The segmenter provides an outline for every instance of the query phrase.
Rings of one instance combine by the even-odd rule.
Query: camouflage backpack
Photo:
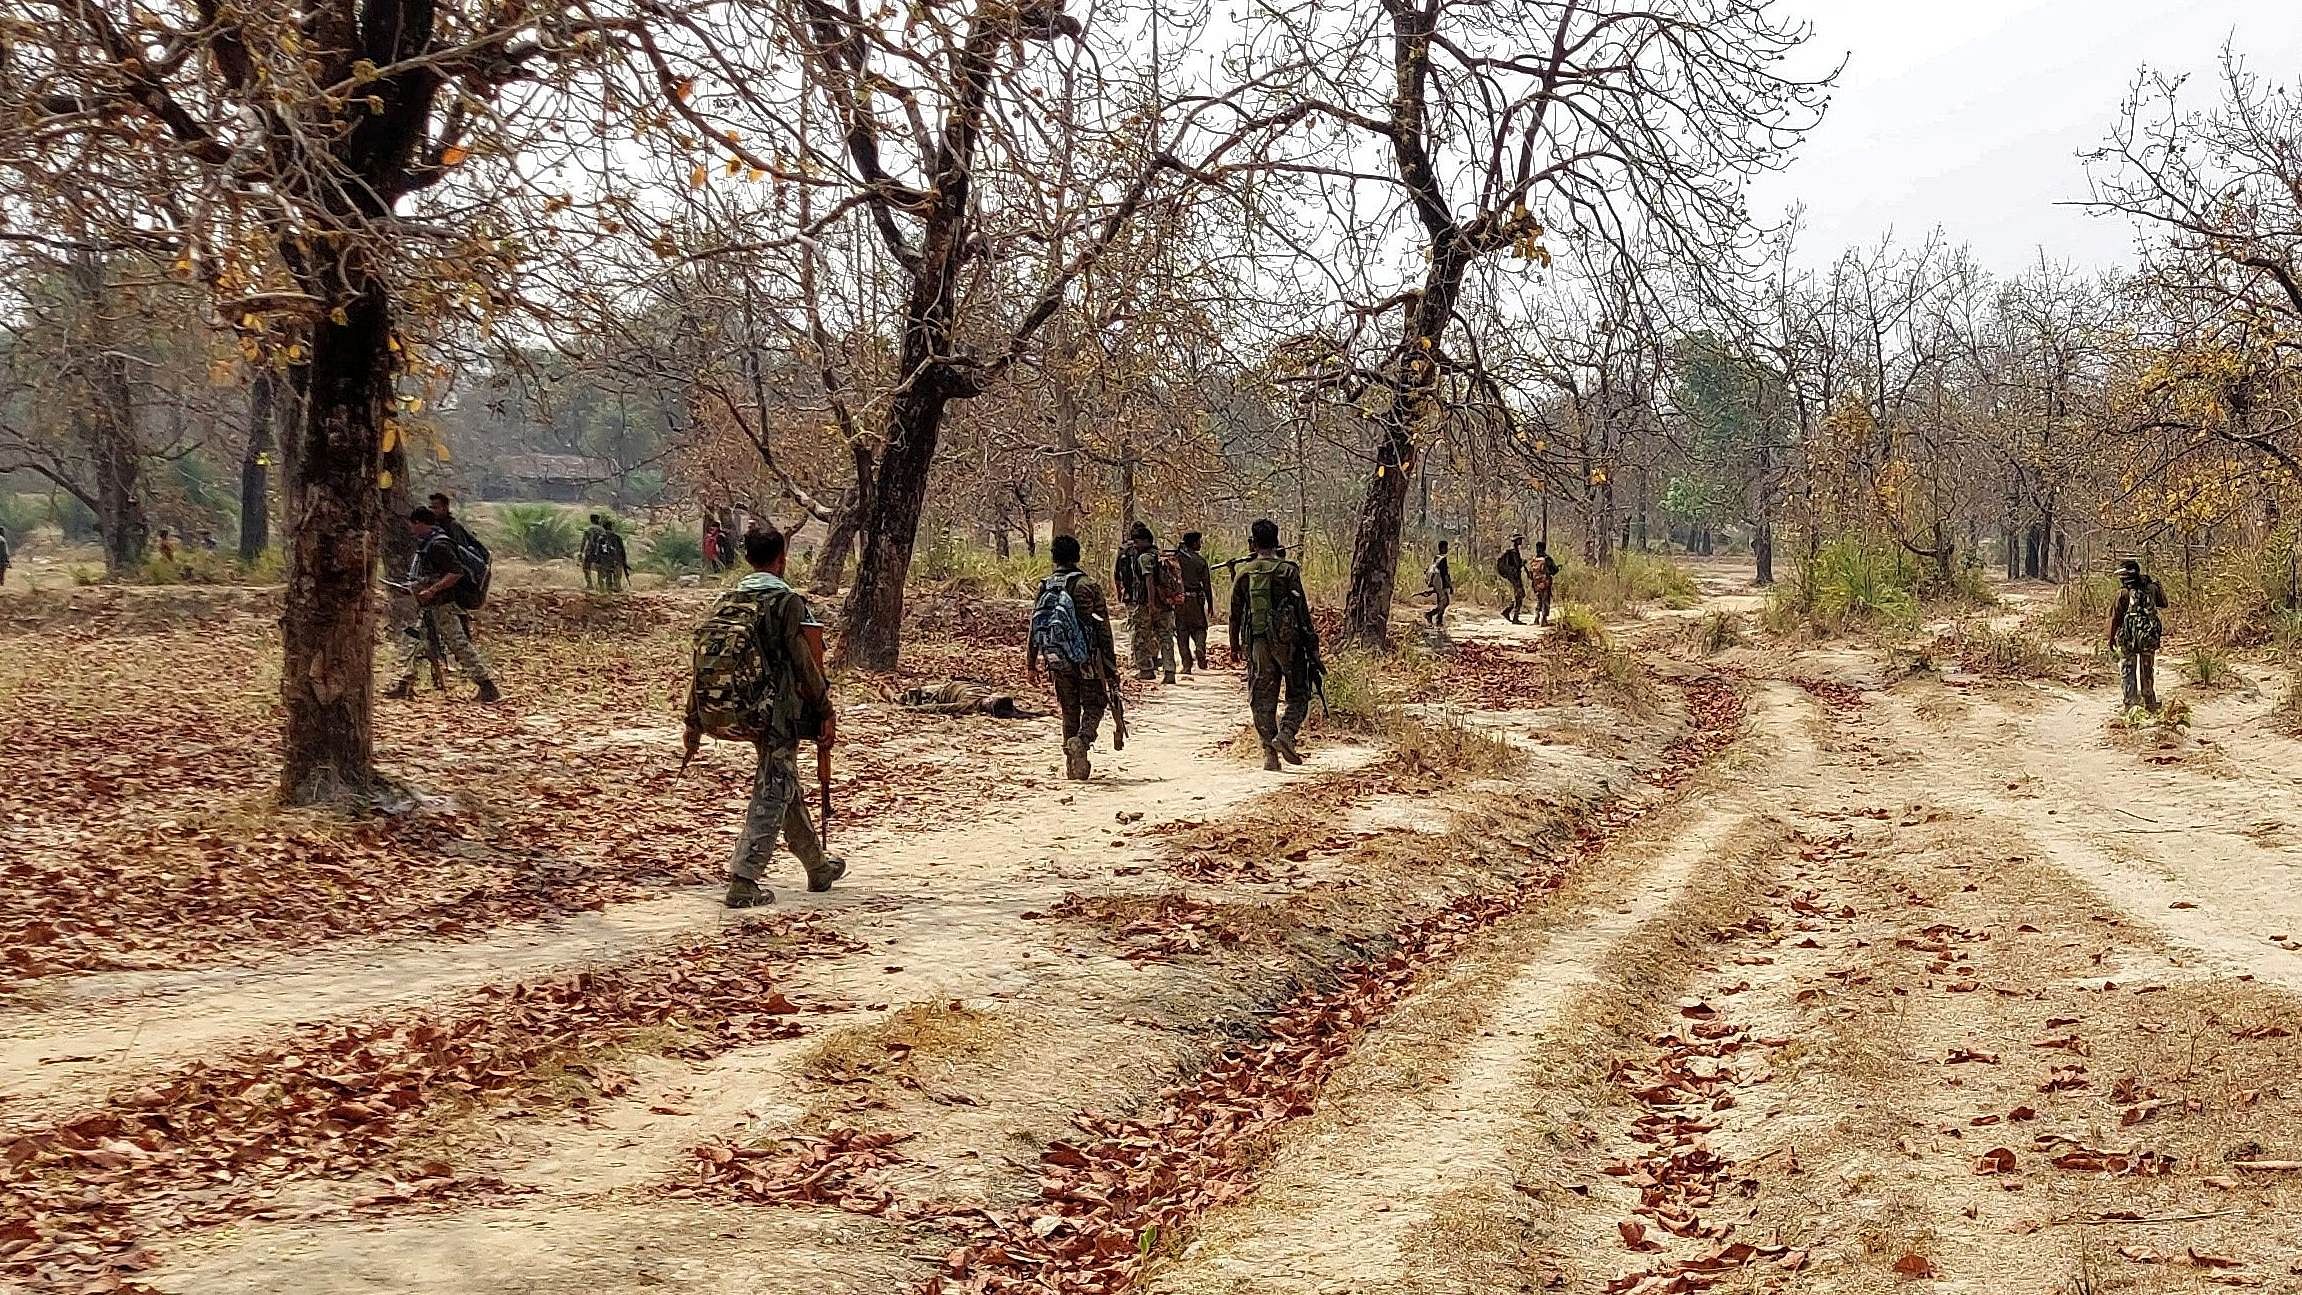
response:
[[[698,723],[705,735],[728,741],[757,741],[769,736],[775,703],[783,692],[787,668],[780,645],[771,646],[765,631],[771,616],[780,612],[783,599],[793,596],[788,589],[737,589],[722,594],[694,632],[691,694]]]
[[[2118,647],[2129,653],[2156,653],[2162,645],[2165,625],[2156,605],[2157,589],[2154,582],[2145,579],[2128,590],[2128,607],[2119,628]]]

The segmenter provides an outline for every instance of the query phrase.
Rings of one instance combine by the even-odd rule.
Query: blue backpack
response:
[[[1030,643],[1040,656],[1052,662],[1083,665],[1092,659],[1093,651],[1071,592],[1071,582],[1082,573],[1068,572],[1049,576],[1042,581],[1031,616]]]

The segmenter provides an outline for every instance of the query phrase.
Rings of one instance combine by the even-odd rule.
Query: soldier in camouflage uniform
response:
[[[827,853],[809,814],[806,793],[797,763],[797,744],[805,738],[827,747],[836,740],[836,718],[822,661],[822,627],[804,597],[785,582],[786,536],[772,527],[747,532],[743,552],[752,569],[726,597],[748,594],[761,599],[761,624],[757,639],[763,653],[772,654],[770,677],[780,679],[780,690],[770,706],[766,731],[758,737],[755,779],[743,826],[731,859],[731,880],[723,902],[727,908],[745,908],[773,903],[773,892],[758,883],[779,836],[805,869],[809,891],[824,892],[847,871],[844,859]],[[697,696],[692,689],[684,736],[685,749],[692,756],[702,735]]]
[[[1313,689],[1312,666],[1317,654],[1317,636],[1297,565],[1281,556],[1277,523],[1260,518],[1251,527],[1252,560],[1242,565],[1234,582],[1229,616],[1231,658],[1247,663],[1254,724],[1264,752],[1266,770],[1279,770],[1281,757],[1294,764],[1304,763],[1295,740],[1307,716]],[[1282,690],[1286,696],[1284,714],[1279,707]]]
[[[948,680],[904,690],[897,700],[909,711],[957,716],[981,714],[1003,719],[1024,719],[1041,717],[1041,713],[1026,708],[1011,695],[999,692],[988,686],[966,680]]]
[[[1092,774],[1088,754],[1096,741],[1109,701],[1109,689],[1118,683],[1116,652],[1107,601],[1099,585],[1080,569],[1081,546],[1075,536],[1055,536],[1051,548],[1055,566],[1050,579],[1065,579],[1079,623],[1089,641],[1090,661],[1076,665],[1064,659],[1049,659],[1045,669],[1062,714],[1067,778],[1084,781]],[[1040,645],[1034,640],[1027,649],[1027,671],[1036,679],[1040,670]]]
[[[1162,597],[1160,570],[1161,555],[1149,525],[1138,521],[1132,528],[1124,560],[1130,565],[1131,578],[1122,585],[1122,596],[1132,607],[1130,623],[1131,654],[1137,678],[1150,681],[1163,669],[1165,683],[1175,683],[1177,675],[1174,608]]]
[[[587,590],[598,588],[600,583],[601,551],[604,534],[603,519],[599,513],[591,513],[579,547],[579,561]]]
[[[384,695],[401,700],[412,697],[419,667],[431,658],[433,641],[478,685],[477,699],[490,704],[502,699],[487,661],[471,639],[465,611],[459,604],[458,588],[469,578],[447,529],[429,508],[418,508],[409,515],[408,526],[416,547],[408,575],[408,588],[421,609],[419,624],[406,635],[402,648],[402,676]]]

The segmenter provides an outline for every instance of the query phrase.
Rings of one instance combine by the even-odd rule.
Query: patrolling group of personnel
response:
[[[725,906],[745,908],[774,902],[761,877],[779,839],[801,863],[810,891],[825,891],[847,871],[811,815],[797,753],[803,740],[815,743],[819,818],[829,829],[829,759],[837,728],[825,665],[823,628],[805,597],[785,580],[789,540],[781,531],[763,527],[744,535],[743,558],[750,572],[719,598],[695,632],[692,681],[683,724],[684,756],[692,758],[705,736],[751,743],[756,751],[752,792],[731,864]],[[1251,708],[1267,771],[1305,762],[1297,739],[1323,679],[1318,634],[1297,565],[1285,557],[1276,523],[1264,518],[1250,527],[1251,555],[1219,566],[1235,570],[1230,601],[1229,655],[1248,670]],[[1110,714],[1115,748],[1124,747],[1126,728],[1111,610],[1102,587],[1081,568],[1081,545],[1066,534],[1053,541],[1054,566],[1034,602],[1025,662],[1030,675],[1048,679],[1062,716],[1066,774],[1076,780],[1090,777],[1089,754]],[[1148,527],[1135,528],[1113,573],[1132,618],[1136,673],[1143,678],[1209,668],[1204,646],[1214,603],[1211,566],[1199,558],[1199,535],[1186,535],[1178,552],[1158,553]],[[917,709],[1028,718],[1032,713],[1009,698],[955,684],[913,690],[903,701]]]
[[[1297,565],[1286,558],[1275,521],[1260,519],[1249,528],[1250,555],[1213,566],[1203,558],[1201,533],[1187,532],[1176,549],[1162,554],[1147,523],[1136,522],[1114,563],[1114,581],[1131,613],[1132,662],[1138,680],[1163,676],[1168,683],[1210,668],[1206,647],[1214,606],[1213,571],[1236,569],[1230,598],[1229,645],[1232,662],[1247,667],[1251,710],[1267,771],[1304,762],[1296,740],[1324,676],[1317,633]],[[1078,781],[1091,777],[1090,755],[1107,710],[1112,712],[1114,748],[1123,749],[1127,732],[1109,604],[1101,587],[1080,568],[1079,540],[1066,534],[1053,540],[1054,571],[1041,583],[1032,614],[1026,665],[1034,679],[1044,670],[1062,711],[1066,776]]]
[[[1500,614],[1511,622],[1524,624],[1523,613],[1532,587],[1537,625],[1548,625],[1556,577],[1562,568],[1547,552],[1547,542],[1538,541],[1531,558],[1521,552],[1525,536],[1514,533],[1507,548],[1496,559],[1495,574],[1509,585],[1513,595]],[[1426,587],[1416,596],[1431,599],[1432,606],[1424,615],[1424,621],[1434,629],[1444,629],[1446,614],[1455,597],[1448,541],[1439,540],[1434,558],[1426,572]]]

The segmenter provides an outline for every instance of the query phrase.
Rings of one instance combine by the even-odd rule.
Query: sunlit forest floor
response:
[[[398,813],[352,819],[274,809],[276,642],[269,592],[221,588],[11,590],[0,628],[0,1276],[27,1289],[210,1292],[1484,1292],[2295,1289],[2302,1263],[2302,820],[2280,683],[2260,662],[2193,680],[2176,620],[2159,688],[2183,724],[2122,717],[2101,659],[2047,627],[2051,587],[2005,586],[1996,605],[1871,642],[1764,637],[1746,565],[1697,563],[1700,602],[1546,632],[1461,604],[1445,635],[1400,620],[1401,660],[1343,659],[1304,766],[1266,774],[1250,755],[1242,677],[1232,669],[1129,691],[1132,741],[1068,783],[1051,721],[919,716],[892,701],[909,683],[968,676],[1025,694],[1022,603],[923,589],[898,680],[845,679],[832,837],[852,871],[819,895],[780,857],[774,908],[732,915],[716,902],[750,774],[730,748],[678,769],[677,708],[700,588],[593,598],[552,572],[516,574],[480,622],[509,702],[483,708],[461,681],[380,707],[379,760],[407,789]]]

